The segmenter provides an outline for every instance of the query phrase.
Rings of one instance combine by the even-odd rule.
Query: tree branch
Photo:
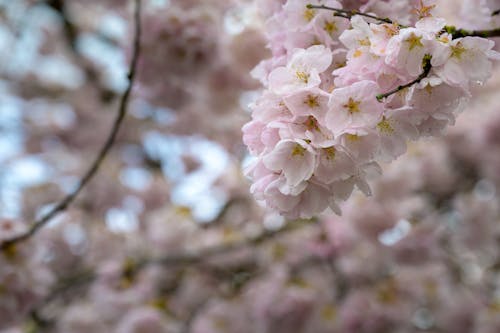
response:
[[[406,26],[396,23],[392,20],[388,18],[384,18],[374,15],[361,12],[357,10],[350,10],[340,9],[323,5],[315,5],[309,4],[305,6],[309,9],[320,9],[329,10],[334,12],[334,16],[342,17],[350,20],[353,16],[358,15],[379,21],[380,22],[397,25],[400,28],[406,28]],[[500,28],[488,30],[472,30],[458,29],[453,26],[445,26],[443,30],[451,34],[453,39],[465,37],[469,36],[484,37],[482,38],[500,37]],[[493,16],[500,14],[500,9],[493,12],[492,15]]]
[[[53,218],[65,210],[75,199],[80,192],[93,177],[96,174],[115,141],[116,137],[127,112],[129,98],[133,87],[136,71],[137,64],[140,53],[141,25],[141,0],[135,0],[135,8],[134,19],[135,25],[133,53],[129,69],[127,76],[129,80],[127,87],[120,100],[118,112],[108,137],[94,161],[86,172],[82,177],[78,186],[58,203],[40,218],[34,222],[28,231],[10,239],[0,243],[0,250],[5,250],[10,248],[17,243],[28,239],[49,222]]]
[[[176,265],[197,263],[215,256],[221,254],[241,249],[250,246],[257,246],[273,239],[277,236],[282,234],[296,230],[301,227],[316,222],[316,220],[295,220],[287,223],[283,228],[275,230],[265,230],[254,236],[249,236],[237,241],[227,243],[193,252],[183,252],[176,254],[170,254],[166,256],[158,258],[150,258],[139,260],[137,264],[138,269],[151,264],[172,265]]]
[[[412,86],[413,85],[418,83],[428,75],[432,67],[431,64],[431,57],[430,55],[426,55],[423,60],[423,72],[414,80],[406,84],[398,86],[398,87],[386,93],[376,95],[376,99],[380,102],[381,102],[386,98],[400,91]]]
[[[91,84],[96,86],[100,93],[103,101],[111,101],[112,98],[115,97],[115,93],[101,83],[99,77],[99,72],[94,66],[89,63],[77,48],[77,42],[79,31],[78,27],[72,20],[68,12],[65,0],[45,0],[38,3],[39,4],[44,4],[50,7],[58,13],[62,20],[64,35],[69,45],[69,49],[71,52],[75,61],[81,66]]]
[[[204,261],[219,255],[251,246],[252,247],[260,245],[272,240],[281,235],[286,234],[310,225],[318,220],[297,220],[288,222],[285,226],[280,229],[274,230],[264,230],[253,236],[245,236],[241,239],[230,243],[224,243],[200,249],[195,252],[180,252],[176,254],[168,254],[163,257],[157,258],[152,258],[132,259],[126,262],[121,273],[123,277],[131,279],[143,269],[151,265],[160,265],[164,267],[180,267],[188,265],[197,264],[201,265]],[[84,270],[79,273],[61,280],[56,286],[32,311],[39,318],[45,322],[50,322],[50,319],[42,318],[40,314],[44,307],[50,304],[63,295],[67,294],[75,288],[91,283],[97,278],[97,274],[91,270]]]
[[[358,15],[362,16],[382,22],[390,24],[395,24],[391,19],[378,17],[377,16],[361,12],[357,10],[347,10],[330,7],[323,5],[315,5],[309,4],[305,6],[309,9],[323,9],[333,11],[337,14],[340,14],[335,16],[345,17],[343,18],[351,19],[353,16]],[[406,27],[399,24],[397,24],[400,27]]]
[[[485,38],[500,37],[500,28],[488,30],[473,30],[457,29],[456,27],[452,26],[446,26],[444,30],[452,35],[452,39],[461,38],[470,36],[471,37],[481,37]]]

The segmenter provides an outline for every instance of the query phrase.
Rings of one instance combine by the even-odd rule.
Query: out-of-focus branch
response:
[[[141,27],[141,0],[135,0],[135,9],[134,18],[135,32],[132,58],[127,76],[129,80],[127,87],[120,100],[117,114],[108,137],[94,161],[81,179],[77,187],[46,213],[39,219],[35,221],[27,231],[13,238],[0,243],[0,249],[5,250],[10,248],[17,243],[28,239],[49,222],[53,218],[65,210],[75,199],[81,191],[97,172],[114,143],[119,130],[127,112],[129,99],[133,86],[136,72],[137,64],[140,53]]]
[[[40,2],[50,7],[58,13],[62,19],[64,36],[75,59],[81,66],[92,85],[97,87],[103,100],[110,100],[108,99],[115,94],[112,91],[101,84],[99,80],[99,72],[88,62],[77,48],[78,28],[74,23],[69,15],[65,1],[66,0],[45,0]]]
[[[315,222],[315,220],[297,220],[286,223],[288,224],[281,229],[273,230],[265,230],[254,236],[249,236],[237,241],[226,243],[212,247],[191,252],[184,252],[176,254],[170,254],[164,257],[142,259],[137,262],[137,269],[151,264],[172,265],[177,265],[197,263],[211,258],[217,255],[245,248],[251,246],[257,246],[274,238],[285,233],[293,231]]]
[[[122,275],[128,279],[133,279],[136,274],[145,267],[152,265],[161,265],[165,267],[173,267],[184,266],[194,264],[201,264],[206,260],[210,259],[220,254],[220,255],[248,247],[258,246],[279,236],[302,228],[316,222],[316,220],[297,220],[289,222],[282,229],[272,230],[264,230],[253,236],[244,237],[240,240],[229,243],[225,243],[204,249],[200,249],[195,252],[183,252],[176,254],[172,254],[159,258],[144,258],[127,262],[123,270]],[[57,299],[62,295],[68,293],[75,288],[80,287],[95,280],[97,276],[94,272],[87,270],[73,276],[62,280],[42,302],[32,312],[41,320],[48,322],[38,314],[43,308]]]

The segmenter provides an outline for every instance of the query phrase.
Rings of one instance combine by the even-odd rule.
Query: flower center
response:
[[[334,146],[329,147],[323,149],[323,150],[325,153],[328,160],[332,160],[334,159],[336,154],[336,150]]]
[[[314,9],[307,9],[304,11],[304,15],[303,15],[306,21],[311,21],[314,17],[316,13]]]
[[[326,21],[323,28],[325,31],[331,35],[332,34],[338,30],[336,23],[333,21]]]
[[[466,50],[463,46],[461,42],[458,42],[456,45],[452,46],[451,47],[451,57],[458,58],[456,59],[461,59],[461,58],[463,54]]]
[[[387,134],[392,134],[394,131],[393,127],[390,124],[388,120],[384,117],[377,125],[377,129],[378,128],[380,132]]]
[[[419,47],[423,47],[423,45],[421,41],[422,37],[423,36],[418,36],[414,34],[416,33],[412,33],[408,39],[406,41],[409,45],[409,49],[411,52],[414,48]]]
[[[360,111],[359,106],[360,105],[360,101],[356,101],[351,97],[350,97],[347,103],[342,106],[347,109],[350,114],[356,113]]]
[[[308,95],[304,103],[305,104],[310,108],[319,107],[318,96]]]
[[[304,156],[305,151],[306,149],[299,144],[296,144],[293,149],[292,152],[292,156]]]
[[[306,84],[308,83],[309,79],[309,74],[303,71],[297,71],[296,73],[296,77],[302,82]]]

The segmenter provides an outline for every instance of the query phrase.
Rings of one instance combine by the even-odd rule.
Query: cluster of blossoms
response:
[[[319,219],[287,223],[277,214],[264,215],[248,192],[248,184],[240,173],[240,124],[247,115],[236,111],[242,91],[254,88],[246,74],[261,54],[261,32],[254,26],[226,31],[250,0],[144,0],[142,52],[129,114],[111,151],[98,173],[69,208],[30,238],[0,250],[0,333],[52,332],[57,333],[161,333],[282,333],[370,333],[407,332],[500,333],[500,153],[500,121],[498,104],[499,70],[486,86],[474,90],[473,102],[445,137],[406,143],[382,130],[392,129],[405,139],[435,133],[451,122],[468,88],[462,79],[453,84],[458,72],[451,62],[469,59],[476,70],[489,52],[469,54],[469,38],[444,40],[445,34],[427,33],[425,18],[417,26],[429,66],[414,65],[416,74],[408,74],[407,64],[391,63],[382,51],[376,32],[385,26],[401,34],[408,28],[353,18],[353,30],[346,19],[323,10],[305,11],[304,1],[270,0],[256,0],[266,12],[274,57],[255,70],[270,90],[255,106],[256,120],[246,128],[256,153],[263,155],[256,170],[265,178],[259,193],[264,199],[276,196],[281,204],[297,204],[287,214],[304,213],[303,207],[319,211],[334,189],[337,201],[347,197],[355,184],[367,192],[365,177],[383,160],[384,176],[370,182],[372,197],[357,193],[341,205],[343,217],[324,214]],[[9,81],[1,81],[0,101],[0,243],[27,231],[28,222],[60,199],[83,174],[108,133],[116,104],[101,99],[91,75],[81,85],[56,85],[49,80],[34,80],[31,71],[8,75],[1,70],[14,68],[16,57],[32,64],[36,78],[62,78],[60,64],[54,77],[43,71],[39,61],[27,60],[29,52],[71,59],[84,73],[87,66],[71,56],[61,20],[46,5],[38,3],[29,11],[16,7],[34,0],[0,1],[7,16],[0,26],[1,35],[19,36],[18,29],[33,18],[44,18],[43,24],[32,26],[20,34],[33,42],[33,31],[41,33],[39,50],[22,39],[16,47],[4,42],[2,56],[9,55],[0,71]],[[70,21],[78,31],[101,31],[101,23],[123,14],[128,19],[133,0],[66,1]],[[418,0],[344,0],[343,7],[377,14],[410,26],[421,20],[411,10]],[[301,142],[294,152],[315,166],[313,176],[287,169],[287,163],[268,153],[294,143]],[[500,8],[494,1],[462,0],[462,5],[481,3],[466,14],[471,18],[483,13],[486,3],[491,11]],[[429,73],[419,82],[379,103],[374,98],[418,78],[426,67]],[[368,133],[377,147],[357,149],[350,139],[364,136],[352,128]],[[206,135],[226,143],[228,157],[199,137]],[[366,31],[370,45],[360,45],[355,35]],[[213,212],[201,227],[197,213]],[[377,114],[362,120],[356,116],[366,115],[366,104]],[[407,153],[392,162],[396,152],[407,145]],[[179,137],[173,133],[196,133],[198,138]],[[349,103],[356,113],[339,113]],[[282,174],[280,187],[267,187]],[[155,105],[176,109],[176,113],[155,109]],[[390,48],[401,47],[406,42],[395,40]],[[468,28],[496,27],[463,24]],[[133,36],[115,45],[130,44]],[[178,198],[190,198],[181,206]],[[114,44],[107,36],[101,42]],[[309,21],[297,13],[308,13]],[[338,164],[328,167],[329,158]]]
[[[248,0],[221,1],[217,0],[200,1],[196,0],[173,0],[162,6],[145,5],[143,29],[144,33],[141,41],[142,53],[139,62],[136,94],[155,108],[164,108],[175,113],[175,119],[166,130],[170,133],[183,134],[202,134],[212,139],[216,132],[219,139],[225,135],[225,145],[232,149],[235,142],[234,138],[240,136],[240,129],[246,120],[246,115],[240,112],[240,96],[244,91],[258,89],[258,84],[248,73],[263,58],[268,56],[265,47],[265,37],[252,20],[253,10]],[[164,77],[158,80],[158,73],[164,73]],[[144,4],[153,3],[145,0]],[[248,49],[250,43],[253,47]]]
[[[500,59],[498,53],[492,50],[494,42],[484,38],[468,36],[461,37],[441,19],[430,15],[434,6],[421,2],[415,9],[416,23],[412,26],[404,26],[386,19],[367,18],[361,15],[350,16],[349,12],[330,11],[320,6],[342,9],[341,3],[335,0],[317,1],[295,0],[289,0],[269,15],[267,23],[268,36],[273,57],[261,63],[253,72],[267,88],[252,106],[252,121],[243,127],[243,140],[257,160],[247,169],[254,182],[251,189],[256,198],[289,218],[309,218],[329,208],[340,215],[339,202],[349,198],[355,186],[368,195],[371,191],[367,183],[368,175],[381,172],[378,163],[392,161],[405,152],[408,141],[440,134],[445,127],[454,123],[456,115],[470,95],[470,87],[483,83],[491,76],[492,60]]]

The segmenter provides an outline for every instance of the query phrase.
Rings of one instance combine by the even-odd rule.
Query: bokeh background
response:
[[[439,137],[411,143],[408,153],[384,168],[384,175],[371,181],[374,195],[368,198],[357,192],[343,207],[344,215],[324,214],[308,221],[288,221],[259,205],[249,194],[250,183],[241,170],[250,160],[241,138],[241,126],[251,118],[247,105],[258,97],[260,85],[249,73],[266,56],[265,9],[281,2],[277,0],[142,0],[141,54],[127,114],[117,139],[98,172],[73,204],[32,238],[0,252],[0,332],[120,333],[191,332],[195,333],[448,332],[500,333],[500,112],[499,103],[500,73],[496,69],[489,84],[475,88],[473,99],[453,127]],[[33,222],[74,189],[107,138],[128,81],[126,76],[133,50],[134,28],[134,0],[0,0],[0,241],[25,231]],[[500,7],[500,1],[441,1],[437,1],[437,11],[452,23],[465,28],[497,28],[500,24],[488,14]]]

